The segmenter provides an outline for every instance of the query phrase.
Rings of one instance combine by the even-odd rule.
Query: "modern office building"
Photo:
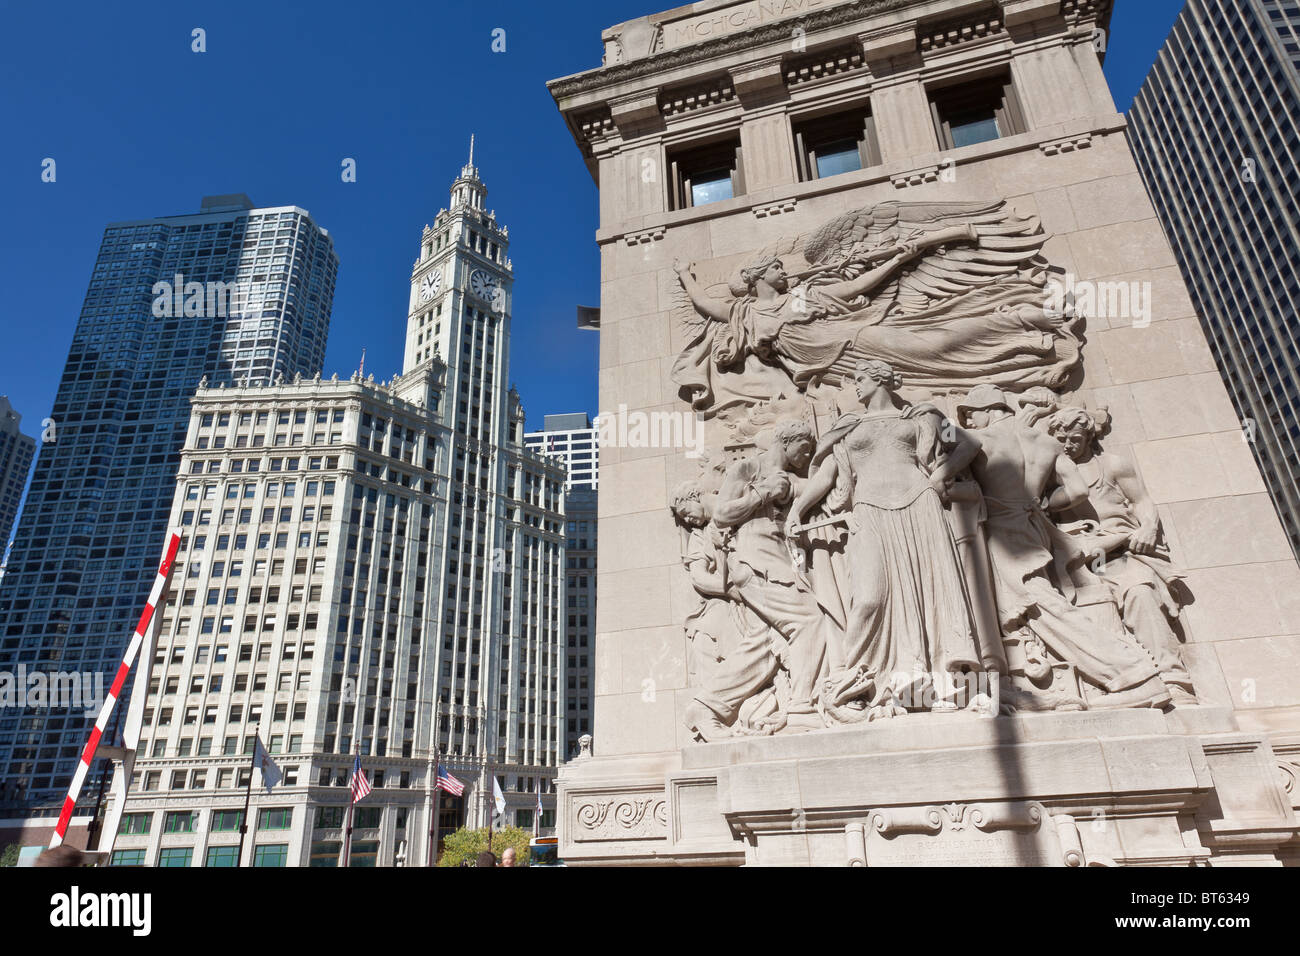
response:
[[[585,413],[545,414],[541,431],[529,432],[524,436],[527,446],[546,454],[562,458],[568,470],[567,488],[597,490],[599,478],[598,455],[598,431]]]
[[[585,412],[544,416],[542,431],[525,434],[527,447],[564,462],[567,472],[565,503],[567,541],[565,610],[566,670],[565,753],[570,760],[579,753],[579,739],[592,731],[594,680],[593,655],[596,612],[597,509],[599,472],[598,449],[598,432]]]
[[[1138,165],[1179,262],[1217,363],[1226,379],[1244,430],[1295,552],[1300,557],[1300,332],[1295,317],[1300,311],[1300,127],[1300,5],[1293,0],[1188,0],[1130,111],[1131,136]]]
[[[256,382],[321,370],[338,262],[330,236],[299,207],[256,208],[244,195],[206,197],[198,213],[114,223],[106,227],[52,409],[54,441],[43,443],[0,594],[0,669],[99,672],[110,682],[153,582],[174,493],[180,450],[185,441],[195,386],[206,376],[211,385]],[[0,712],[0,816],[59,807],[95,715],[51,708]],[[96,798],[98,765],[81,792],[88,802]]]
[[[0,563],[8,545],[30,471],[36,447],[35,439],[23,434],[21,430],[21,415],[12,408],[7,396],[0,396]]]
[[[412,277],[405,366],[392,381],[313,379],[266,387],[204,387],[195,396],[170,520],[187,532],[152,663],[139,756],[112,859],[116,864],[234,866],[254,738],[259,732],[285,777],[269,794],[256,779],[244,865],[336,866],[341,860],[351,766],[357,753],[375,789],[356,808],[350,865],[426,865],[429,856],[436,760],[468,786],[462,798],[441,794],[439,829],[487,825],[494,776],[507,796],[505,822],[530,826],[540,786],[544,829],[552,827],[565,691],[562,681],[563,467],[523,447],[524,408],[508,382],[511,272],[505,231],[483,207],[485,189],[471,161],[452,187],[452,203],[426,231]]]

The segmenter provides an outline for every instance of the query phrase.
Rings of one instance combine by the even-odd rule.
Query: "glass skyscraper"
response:
[[[1295,0],[1188,0],[1129,113],[1134,154],[1183,271],[1210,343],[1243,422],[1243,436],[1250,444],[1296,554],[1300,557],[1300,325],[1300,176],[1300,3]]]
[[[0,396],[0,556],[5,552],[28,477],[36,445],[36,440],[23,434],[20,429],[21,415],[12,408],[6,396]]]
[[[199,213],[109,224],[105,230],[53,407],[53,441],[43,444],[0,594],[0,671],[101,672],[108,687],[155,576],[196,387],[205,377],[210,384],[263,383],[321,370],[338,262],[330,236],[298,207],[255,208],[245,195],[205,197]],[[0,811],[57,807],[69,782],[94,715],[83,708],[31,707],[0,711]],[[81,793],[93,802],[101,760]]]

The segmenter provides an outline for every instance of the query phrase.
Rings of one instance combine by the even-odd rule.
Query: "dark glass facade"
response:
[[[1296,0],[1188,0],[1129,113],[1134,154],[1181,267],[1209,341],[1242,421],[1244,438],[1248,440],[1296,554],[1300,557],[1300,327],[1295,320],[1300,310],[1300,146],[1300,4]]]
[[[0,594],[0,671],[101,672],[108,687],[152,585],[167,523],[195,388],[205,376],[211,384],[262,381],[321,370],[338,263],[330,236],[299,207],[256,209],[243,195],[205,198],[200,214],[110,224],[105,230],[51,413],[56,441],[43,444]],[[95,714],[81,708],[45,707],[0,711],[0,809],[53,808],[61,803]],[[82,792],[83,801],[94,802],[98,772],[110,766],[99,760]]]

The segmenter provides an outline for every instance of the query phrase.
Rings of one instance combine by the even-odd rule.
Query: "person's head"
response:
[[[811,426],[801,418],[783,423],[777,427],[774,434],[775,446],[779,451],[787,468],[795,472],[801,472],[810,463],[816,444]]]
[[[476,866],[481,867],[495,867],[497,862],[495,854],[490,851],[485,850],[478,854]]]
[[[731,291],[738,295],[746,294],[753,295],[765,286],[778,293],[786,292],[789,284],[782,260],[776,256],[766,256],[741,269],[738,281],[733,281]]]
[[[708,524],[709,518],[703,500],[703,489],[698,481],[686,480],[677,485],[672,492],[669,505],[671,513],[683,526],[691,528],[701,528]]]
[[[857,397],[865,404],[878,390],[883,389],[892,394],[902,385],[902,377],[887,362],[876,360],[862,360],[856,364],[854,374]]]
[[[500,866],[505,867],[514,867],[516,860],[516,850],[512,847],[507,847],[502,854]]]
[[[986,427],[994,422],[1012,415],[1013,411],[1010,400],[1002,389],[988,384],[980,384],[971,389],[966,398],[957,404],[955,409],[958,424],[963,427],[978,429]]]
[[[1036,636],[1022,643],[1023,655],[1023,671],[1026,677],[1033,682],[1040,685],[1051,677],[1052,669],[1051,664],[1047,657],[1046,648]]]
[[[32,864],[37,867],[77,867],[89,865],[95,861],[95,854],[86,852],[66,844],[62,844],[56,848],[43,850]]]
[[[1074,407],[1059,410],[1052,415],[1048,423],[1048,432],[1060,442],[1066,455],[1073,461],[1086,461],[1091,453],[1094,438],[1100,433],[1100,425],[1094,415],[1086,409]]]

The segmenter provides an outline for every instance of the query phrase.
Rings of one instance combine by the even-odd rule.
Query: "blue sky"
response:
[[[152,2],[1,5],[0,17],[0,124],[6,143],[0,154],[0,281],[3,287],[1,386],[33,435],[51,406],[104,226],[110,221],[195,212],[203,195],[244,191],[258,204],[304,206],[334,236],[340,263],[325,372],[351,373],[366,347],[366,368],[382,378],[400,370],[409,278],[422,228],[447,201],[447,188],[465,160],[470,132],[477,135],[476,159],[489,190],[488,204],[510,228],[515,276],[512,370],[533,427],[545,412],[596,411],[597,337],[575,329],[575,305],[599,303],[596,189],[545,87],[544,81],[599,65],[602,28],[673,4],[630,0],[453,4],[433,2]],[[1181,7],[1183,0],[1118,0],[1105,68],[1120,109],[1126,109]],[[342,183],[339,165],[346,156],[357,160],[357,183]],[[191,29],[206,30],[207,53],[191,53]],[[40,182],[44,157],[57,160],[57,182]],[[491,51],[493,29],[505,29],[506,52]]]

